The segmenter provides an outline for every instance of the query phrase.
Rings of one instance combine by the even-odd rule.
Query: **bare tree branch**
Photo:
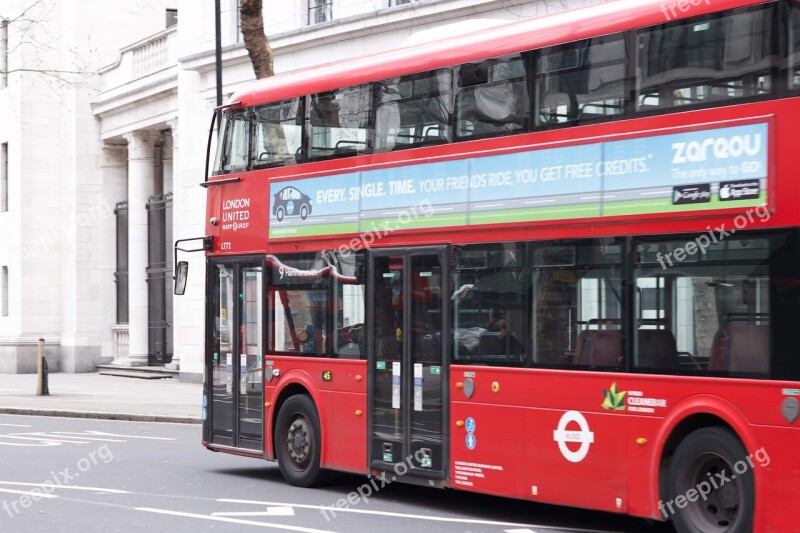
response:
[[[71,68],[49,68],[48,61],[43,58],[45,52],[57,51],[57,47],[49,41],[51,30],[45,25],[50,19],[55,8],[53,4],[49,4],[43,0],[32,0],[16,16],[0,15],[0,26],[4,27],[4,41],[0,46],[5,47],[5,56],[10,57],[24,49],[30,49],[32,53],[27,60],[24,67],[12,68],[7,64],[0,65],[0,74],[7,75],[13,73],[32,73],[37,74],[49,81],[55,81],[61,86],[70,86],[84,85],[86,79],[90,78],[92,73],[86,67],[77,50],[67,50],[72,57]]]

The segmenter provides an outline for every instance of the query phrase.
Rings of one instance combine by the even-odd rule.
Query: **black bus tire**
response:
[[[317,485],[323,481],[323,472],[320,466],[321,448],[321,438],[319,417],[314,404],[310,397],[302,393],[291,397],[282,405],[277,417],[275,427],[275,440],[276,456],[281,473],[288,483],[295,486],[308,487]]]
[[[670,462],[667,483],[667,497],[659,504],[662,513],[671,518],[678,533],[746,533],[752,531],[755,503],[755,484],[751,465],[748,461],[748,454],[738,438],[730,430],[720,427],[707,427],[692,432],[678,446]]]

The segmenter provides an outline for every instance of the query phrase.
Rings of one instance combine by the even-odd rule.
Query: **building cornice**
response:
[[[144,85],[134,87],[129,90],[91,103],[91,108],[94,115],[101,118],[108,113],[116,113],[130,109],[137,106],[141,101],[156,98],[161,98],[177,94],[178,88],[178,75],[175,71],[173,74],[158,79]]]
[[[269,36],[270,45],[276,54],[286,54],[376,34],[428,24],[442,22],[465,16],[473,17],[486,12],[510,8],[517,4],[530,3],[523,0],[420,0],[413,3],[394,7],[386,8],[275,34]],[[212,49],[178,58],[182,69],[205,73],[215,69],[215,51]],[[223,47],[223,65],[227,66],[250,61],[243,43],[237,43]]]

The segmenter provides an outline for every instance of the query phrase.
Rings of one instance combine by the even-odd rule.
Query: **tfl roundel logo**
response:
[[[588,454],[590,447],[594,442],[594,434],[590,429],[589,425],[586,419],[580,412],[574,411],[568,411],[561,418],[556,429],[553,433],[554,441],[558,443],[559,450],[566,459],[573,463],[578,463],[585,459]],[[567,443],[579,443],[577,449],[573,450]]]

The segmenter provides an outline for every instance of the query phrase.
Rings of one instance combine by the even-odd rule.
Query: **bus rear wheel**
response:
[[[687,436],[679,445],[671,460],[668,475],[667,492],[669,500],[660,504],[665,514],[671,514],[676,530],[680,533],[745,533],[752,530],[755,495],[753,474],[746,450],[737,437],[729,430],[719,427],[710,427],[697,430]]]
[[[289,398],[282,406],[278,414],[275,427],[275,440],[276,454],[280,470],[284,478],[292,485],[303,487],[310,487],[318,484],[322,481],[323,473],[320,466],[321,445],[319,417],[314,404],[310,397],[306,395],[296,395]]]

